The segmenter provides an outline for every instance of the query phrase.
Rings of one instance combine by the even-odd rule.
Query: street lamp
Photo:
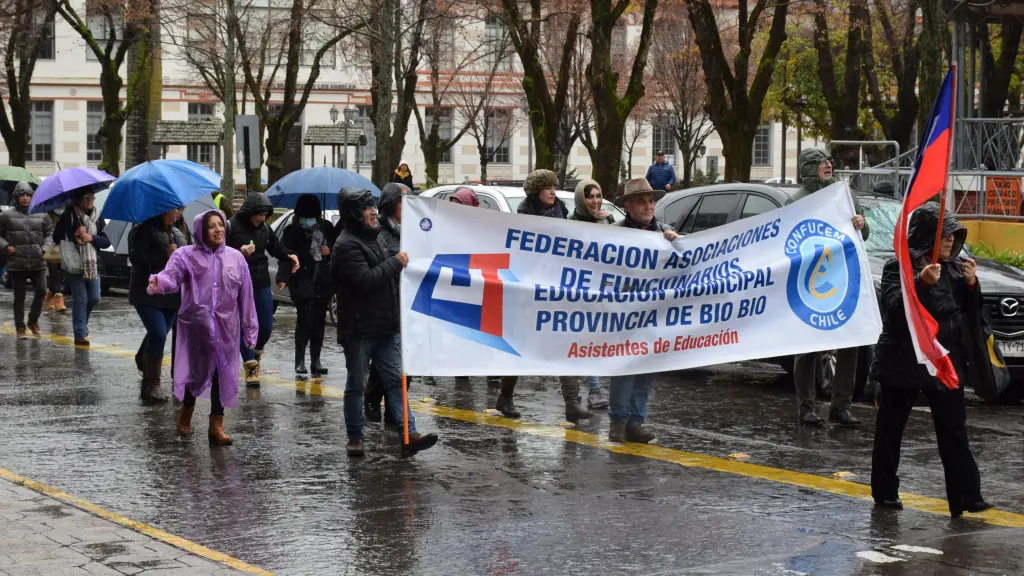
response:
[[[350,105],[344,109],[345,129],[344,134],[345,144],[346,166],[347,167],[348,150],[349,144],[348,131],[349,125],[354,122],[358,114],[358,109]],[[359,173],[358,145],[357,143],[356,166],[356,172]]]
[[[333,105],[329,111],[329,115],[332,122],[332,126],[336,126],[336,123],[338,118],[339,112],[335,105],[331,104]],[[337,167],[338,159],[338,148],[336,145],[332,145],[333,160],[332,164]]]
[[[527,115],[528,125],[528,173],[533,173],[533,133],[532,122],[530,118],[530,106],[528,98],[525,95],[521,97],[520,104],[522,112]]]
[[[331,109],[330,109],[329,113],[332,123],[332,124],[336,124],[338,118],[339,112],[339,111],[335,105],[332,105]]]

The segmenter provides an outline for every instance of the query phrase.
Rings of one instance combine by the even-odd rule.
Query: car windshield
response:
[[[869,200],[862,200],[862,205],[864,209],[864,215],[870,229],[869,237],[865,243],[866,249],[873,252],[893,252],[895,226],[901,210],[901,203],[893,200],[873,199]]]

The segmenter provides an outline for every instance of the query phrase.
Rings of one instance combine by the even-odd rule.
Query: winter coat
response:
[[[33,272],[47,269],[47,265],[43,257],[44,252],[53,246],[54,240],[51,234],[53,227],[49,216],[45,213],[29,214],[28,209],[16,206],[0,213],[0,252],[6,254],[8,246],[14,246],[16,253],[7,256],[7,270],[11,272]]]
[[[197,398],[211,387],[214,374],[218,374],[220,400],[224,407],[237,407],[237,391],[240,366],[239,341],[249,348],[255,347],[259,328],[254,304],[252,283],[244,257],[238,251],[222,244],[214,251],[202,241],[205,215],[219,211],[210,211],[196,217],[193,222],[193,235],[199,243],[179,248],[174,252],[163,271],[154,276],[159,284],[156,293],[164,294],[181,291],[181,306],[178,312],[176,334],[176,353],[174,359],[174,393],[179,400],[183,399],[185,389]]]
[[[915,285],[919,300],[939,325],[938,340],[948,350],[962,385],[968,381],[966,377],[965,352],[970,343],[969,326],[972,322],[979,322],[983,307],[982,292],[979,280],[973,289],[967,286],[960,265],[963,260],[959,256],[967,236],[967,231],[951,214],[946,213],[943,224],[943,235],[955,234],[950,260],[940,262],[942,268],[940,279],[931,287],[917,279]],[[936,378],[929,375],[924,365],[917,362],[906,318],[898,262],[893,257],[884,265],[881,286],[880,306],[883,320],[883,331],[875,348],[873,362],[879,382],[885,385],[909,388],[936,387],[944,390],[945,386]],[[915,211],[909,224],[908,242],[916,275],[931,262],[939,211],[938,205],[931,201]]]
[[[341,216],[345,223],[344,229],[334,244],[331,272],[338,298],[339,317],[338,322],[338,339],[342,345],[347,338],[367,338],[393,335],[400,331],[400,316],[398,282],[403,267],[396,257],[388,255],[378,241],[379,229],[368,229],[362,220],[362,209],[374,201],[367,190],[346,197],[342,205]]]
[[[398,205],[402,200],[402,187],[396,184],[388,184],[382,190],[378,205],[379,211],[379,221],[380,231],[377,240],[385,252],[385,256],[393,256],[401,251],[401,227],[399,223],[394,221],[393,216]]]
[[[225,241],[228,246],[239,250],[252,242],[256,250],[246,260],[253,283],[254,290],[269,288],[271,284],[269,269],[269,256],[279,260],[279,268],[291,268],[292,264],[288,257],[291,253],[278,239],[266,222],[256,229],[252,224],[252,216],[262,212],[273,213],[273,206],[269,198],[264,193],[255,193],[248,196],[236,215],[228,221],[227,233]]]
[[[786,201],[787,205],[797,201],[839,181],[835,176],[825,181],[818,178],[818,167],[822,161],[829,157],[821,150],[816,148],[809,148],[803,150],[798,157],[798,180],[802,186]],[[856,214],[863,216],[864,211],[856,195],[850,194]],[[868,240],[870,229],[867,220],[860,231],[863,239]]]
[[[62,241],[76,242],[75,233],[82,224],[74,208],[69,206],[58,220],[53,232],[53,240],[56,244]],[[98,217],[98,210],[94,207],[93,209],[96,226],[96,234],[92,235],[92,243],[97,251],[110,247],[112,242],[104,235],[105,223],[104,219]]]
[[[334,224],[319,217],[315,226],[309,229],[303,228],[294,216],[292,222],[288,224],[283,233],[282,246],[290,252],[297,255],[301,267],[292,275],[291,262],[278,267],[276,281],[287,283],[292,301],[306,300],[319,297],[329,299],[332,295],[330,266],[331,256],[322,256],[320,261],[315,260],[310,247],[314,230],[319,229],[324,236],[324,245],[333,250],[336,237]]]
[[[547,209],[542,207],[539,199],[539,195],[535,194],[530,194],[518,205],[517,213],[527,215],[544,216]],[[560,199],[556,197],[555,206],[559,207],[559,212],[562,214],[556,217],[564,219],[568,218],[569,212],[564,202]]]
[[[646,227],[641,226],[630,217],[628,213],[625,218],[613,224],[615,226],[633,229],[657,232],[663,232],[669,230],[674,230],[672,226],[658,222],[654,217]]]
[[[392,175],[390,182],[403,184],[407,186],[411,189],[413,188],[413,176],[410,170],[407,176],[403,178],[396,170]]]
[[[162,214],[154,217],[131,229],[128,240],[129,259],[132,266],[129,288],[129,303],[134,306],[149,306],[176,310],[180,308],[181,297],[179,292],[165,294],[151,295],[147,293],[149,277],[163,271],[169,259],[168,249],[171,241],[180,248],[188,245],[185,235],[174,226],[165,227]]]
[[[667,184],[668,185],[676,186],[676,177],[674,169],[670,163],[666,162],[662,164],[654,163],[649,167],[645,177],[654,190],[664,191]]]

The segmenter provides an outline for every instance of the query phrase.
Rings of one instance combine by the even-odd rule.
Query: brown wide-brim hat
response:
[[[656,190],[652,188],[646,178],[635,178],[625,183],[623,194],[614,200],[614,204],[620,207],[623,207],[627,199],[632,196],[636,196],[644,194],[651,194],[654,200],[657,201],[664,197],[666,193],[664,190]]]

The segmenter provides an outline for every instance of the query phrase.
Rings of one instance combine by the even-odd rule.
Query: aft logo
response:
[[[791,263],[787,286],[787,295],[789,304],[794,313],[808,325],[821,330],[833,330],[842,326],[851,318],[856,309],[860,293],[861,270],[855,244],[852,239],[826,222],[814,218],[798,223],[787,237],[784,250]]]
[[[418,289],[411,307],[412,311],[449,323],[458,336],[516,356],[520,355],[503,337],[503,274],[507,280],[516,281],[509,271],[510,254],[442,254],[436,255]]]

